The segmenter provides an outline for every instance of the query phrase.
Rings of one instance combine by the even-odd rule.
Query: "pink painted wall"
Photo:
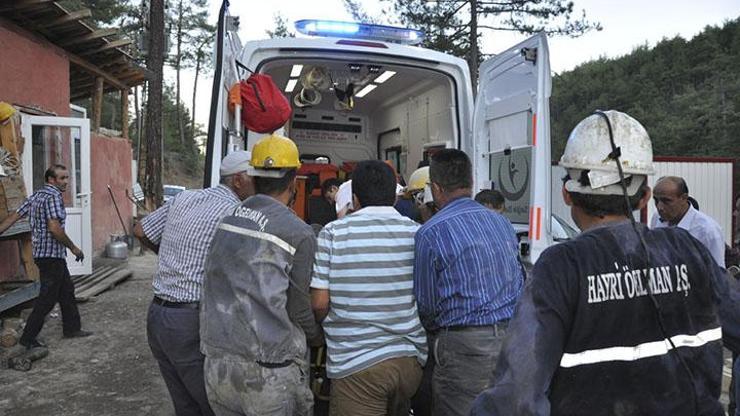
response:
[[[0,84],[0,101],[4,101],[14,104],[35,108],[62,116],[70,115],[69,61],[63,50],[40,37],[19,27],[5,19],[0,18],[0,73],[2,77]]]
[[[63,50],[36,35],[17,26],[8,20],[0,18],[0,72],[2,80],[0,84],[0,101],[33,108],[46,112],[64,116],[69,115],[69,62]],[[0,242],[0,280],[7,280],[17,277],[20,271],[17,241]]]
[[[91,132],[91,159],[92,217],[93,248],[96,254],[102,252],[109,239],[110,234],[119,234],[123,232],[111,198],[106,185],[111,186],[122,217],[128,233],[131,233],[131,224],[133,212],[132,204],[126,197],[125,191],[133,186],[131,174],[132,152],[130,141],[124,139],[105,136]]]
[[[16,105],[30,107],[61,116],[70,116],[69,62],[63,50],[34,34],[17,26],[6,19],[0,18],[0,85],[0,100]],[[122,233],[120,223],[106,186],[111,185],[129,233],[133,209],[125,194],[125,190],[132,188],[131,168],[132,152],[129,140],[91,133],[91,181],[92,193],[91,202],[93,245],[94,255],[103,251],[111,233]],[[7,280],[18,275],[20,259],[17,254],[17,242],[0,242],[0,280]]]

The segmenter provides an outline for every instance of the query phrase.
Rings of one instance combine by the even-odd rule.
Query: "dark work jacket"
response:
[[[540,256],[516,310],[493,380],[493,387],[479,395],[470,414],[477,415],[724,415],[719,402],[723,367],[721,316],[727,345],[736,350],[740,325],[740,306],[737,288],[729,289],[729,277],[716,264],[704,246],[680,228],[649,230],[642,224],[637,225],[649,248],[650,264],[631,224],[626,220],[591,229],[571,241],[551,247]],[[672,351],[659,327],[656,310],[641,280],[646,273],[655,298],[660,306],[667,336],[672,339],[677,349]],[[676,355],[680,353],[693,375],[695,389],[691,385],[691,379]],[[691,390],[696,392],[696,405]]]
[[[309,285],[316,248],[316,240],[313,230],[283,204],[266,195],[256,195],[245,200],[222,219],[213,238],[206,263],[204,284],[201,305],[201,351],[208,356],[234,355],[252,362],[282,363],[287,360],[301,361],[305,358],[308,339],[314,341],[321,336],[320,328],[315,321],[310,304]]]

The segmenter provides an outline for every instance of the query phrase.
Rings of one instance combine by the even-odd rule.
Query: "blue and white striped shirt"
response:
[[[492,325],[497,322],[510,319],[513,315],[514,307],[522,291],[524,278],[518,254],[518,244],[514,229],[506,218],[484,207],[470,198],[464,197],[452,201],[420,228],[415,237],[414,290],[421,320],[427,330],[433,331],[444,327]]]
[[[414,235],[418,228],[418,224],[400,214],[391,206],[370,206],[328,224],[320,233],[311,288],[328,289],[330,297],[330,311],[323,323],[328,350],[327,371],[329,378],[343,378],[387,359],[401,357],[416,357],[423,366],[427,356],[426,336],[418,316],[412,289],[413,279]]]
[[[228,210],[240,202],[237,195],[224,185],[206,189],[183,191],[152,213],[143,219],[141,224],[145,235],[153,244],[159,244],[159,258],[157,271],[153,282],[154,294],[164,300],[176,302],[200,302],[205,260],[218,223]]]
[[[65,225],[66,213],[61,191],[56,187],[47,183],[46,185],[27,198],[21,206],[16,211],[20,217],[30,216],[30,222],[32,234],[32,254],[33,258],[66,258],[66,247],[53,236],[48,228],[48,220],[53,219],[59,221],[63,230]]]

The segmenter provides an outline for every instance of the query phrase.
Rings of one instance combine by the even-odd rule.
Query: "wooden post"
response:
[[[96,77],[96,81],[95,86],[93,91],[92,102],[92,123],[91,130],[94,132],[98,132],[101,126],[101,120],[102,106],[104,86],[104,81],[102,77]]]
[[[25,270],[27,280],[39,281],[40,272],[34,262],[32,254],[32,247],[31,234],[27,233],[20,237],[19,246],[20,244],[21,261]]]
[[[121,97],[121,112],[122,138],[129,140],[129,131],[128,127],[129,123],[129,90],[125,89],[120,91]]]

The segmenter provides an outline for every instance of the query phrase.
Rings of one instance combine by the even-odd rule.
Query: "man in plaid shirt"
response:
[[[80,316],[75,301],[74,288],[66,262],[66,249],[70,249],[78,261],[82,261],[84,257],[83,253],[70,239],[64,230],[66,215],[62,194],[66,191],[69,180],[69,173],[65,166],[56,164],[45,171],[45,186],[34,193],[13,213],[8,216],[0,225],[0,234],[21,218],[29,216],[32,234],[33,258],[40,271],[40,291],[19,342],[28,349],[43,346],[36,338],[42,328],[46,316],[59,301],[62,316],[63,328],[63,337],[69,338],[90,336],[91,332],[81,330]]]
[[[170,393],[177,416],[213,416],[206,394],[203,369],[204,357],[200,350],[199,314],[206,256],[219,221],[228,210],[238,206],[239,202],[254,194],[253,179],[248,175],[250,152],[238,151],[229,154],[223,159],[220,169],[220,185],[211,188],[183,191],[141,221],[134,229],[134,233],[143,245],[157,252],[159,256],[158,266],[153,281],[154,297],[148,312],[147,323],[147,332],[150,348],[159,365],[161,373]]]

